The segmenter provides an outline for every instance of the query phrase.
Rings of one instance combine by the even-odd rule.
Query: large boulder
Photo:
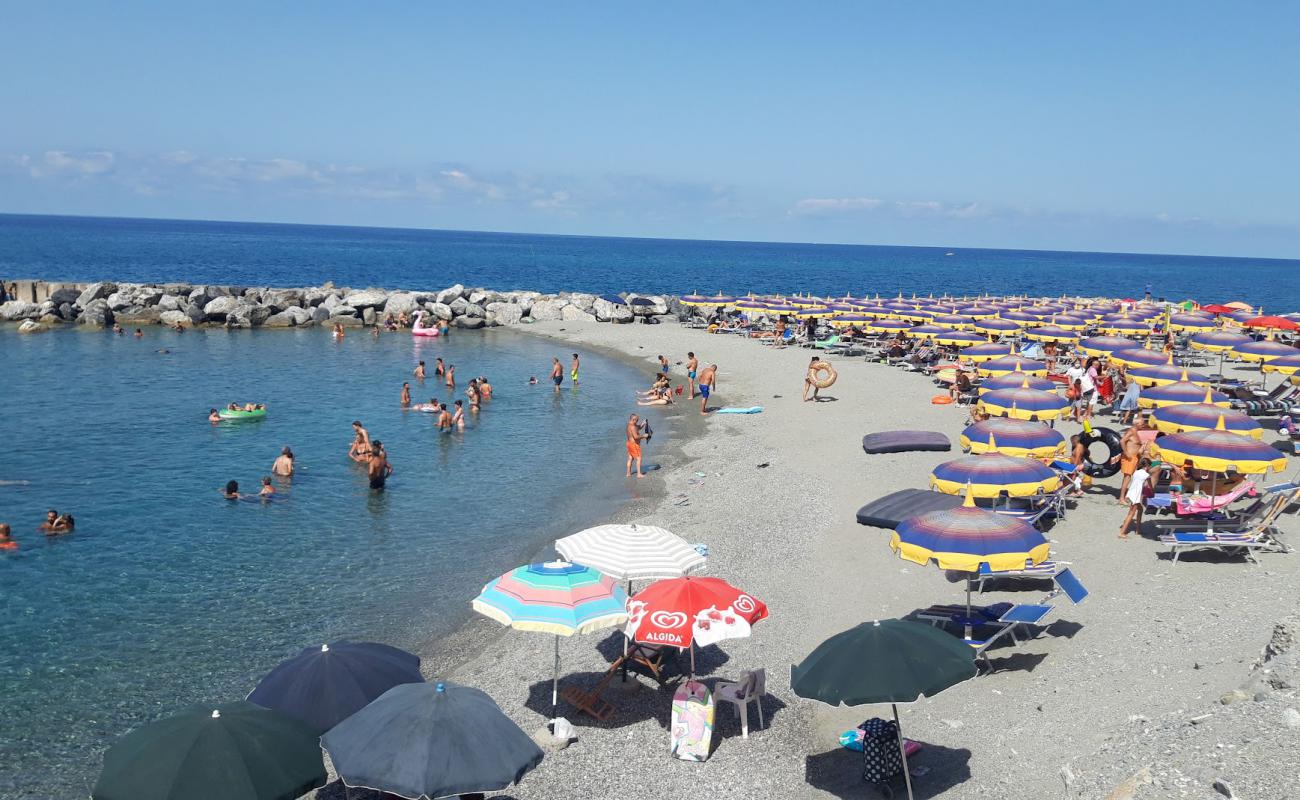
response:
[[[125,325],[133,325],[156,324],[160,321],[161,313],[156,307],[149,307],[141,305],[134,305],[116,313],[116,320]]]
[[[456,284],[453,286],[438,292],[435,299],[437,303],[450,305],[453,300],[464,297],[465,287],[461,284]]]
[[[134,294],[134,304],[138,305],[151,306],[157,305],[165,294],[162,290],[156,287],[150,286],[139,288]]]
[[[22,322],[17,329],[19,333],[23,334],[44,332],[50,329],[47,324],[29,319]]]
[[[294,321],[295,325],[303,325],[313,321],[313,315],[311,311],[297,306],[289,307],[283,313],[290,314]]]
[[[265,321],[264,326],[270,328],[283,328],[292,327],[297,324],[297,318],[291,311],[286,310],[271,315]]]
[[[385,305],[389,297],[387,293],[377,289],[368,289],[363,291],[353,292],[343,297],[343,303],[357,309],[363,309],[381,307]]]
[[[454,316],[462,316],[466,314],[466,308],[470,305],[466,298],[460,297],[451,301],[448,305]]]
[[[454,315],[450,306],[444,303],[436,302],[428,306],[428,309],[437,319],[445,321],[452,319]]]
[[[315,323],[322,324],[327,323],[331,318],[329,310],[322,305],[320,305],[313,308],[312,312],[312,319]]]
[[[211,294],[206,286],[194,287],[187,297],[189,304],[198,306],[201,309],[207,305],[211,300],[215,299],[216,295]]]
[[[501,325],[512,325],[519,324],[523,316],[523,309],[520,305],[513,303],[492,303],[487,307],[488,319],[492,320]]]
[[[303,298],[304,307],[315,307],[320,305],[331,295],[335,293],[332,290],[321,287],[312,287],[305,290]]]
[[[583,293],[574,293],[569,295],[568,299],[570,304],[575,306],[585,312],[591,312],[595,301],[597,299],[595,295]]]
[[[324,297],[319,306],[331,311],[336,308],[344,305],[338,294],[330,293]]]
[[[54,302],[57,306],[61,306],[65,303],[71,305],[77,303],[82,293],[74,288],[68,287],[64,287],[58,289],[51,293],[49,299]]]
[[[340,304],[330,309],[330,318],[355,317],[356,315],[356,309],[349,306]]]
[[[404,313],[410,316],[420,308],[420,301],[416,294],[408,292],[400,292],[390,295],[383,308],[384,317],[390,315],[396,320]]]
[[[56,313],[62,321],[73,321],[76,317],[76,312],[72,303],[64,302],[58,306]]]
[[[579,306],[568,304],[561,309],[561,319],[567,321],[596,321],[596,317],[592,314],[582,310]]]
[[[468,299],[471,304],[482,305],[486,307],[489,303],[499,302],[504,299],[502,294],[495,291],[483,289],[473,291],[469,294]]]
[[[190,326],[192,322],[186,312],[176,309],[165,310],[160,313],[159,321],[163,324],[172,327],[179,324],[185,326]]]
[[[115,321],[115,317],[105,298],[97,298],[87,303],[77,321],[81,324],[104,327],[112,325]]]
[[[364,324],[368,326],[375,325],[377,318],[376,310],[373,306],[369,306],[362,309],[362,319]]]
[[[207,303],[203,309],[205,315],[210,319],[217,321],[223,321],[233,311],[240,305],[240,299],[226,295],[216,297]]]
[[[228,316],[227,320],[241,327],[259,327],[271,316],[271,309],[266,306],[254,303],[244,299],[239,304]]]
[[[63,319],[58,314],[51,313],[42,315],[42,316],[36,321],[50,328],[63,324]],[[31,321],[27,320],[24,324]]]
[[[631,322],[633,314],[627,305],[614,303],[599,297],[593,301],[592,310],[597,320],[604,322]]]
[[[468,329],[477,329],[482,328],[486,325],[486,321],[482,318],[476,317],[463,316],[455,319],[453,323],[457,328]]]
[[[124,287],[106,297],[109,308],[116,312],[129,308],[135,304],[135,291],[129,288]]]
[[[271,289],[263,293],[261,302],[271,307],[273,312],[282,312],[292,307],[301,307],[304,303],[304,292],[300,289]]]
[[[529,316],[535,321],[550,321],[562,319],[562,309],[565,304],[563,301],[555,300],[538,300],[534,302],[529,310]]]
[[[349,327],[362,327],[363,323],[360,318],[353,316],[334,316],[329,321],[333,324],[339,324],[346,328]]]
[[[12,321],[29,318],[38,315],[40,311],[40,306],[22,301],[18,300],[14,300],[0,304],[0,319],[8,321]]]
[[[204,323],[207,319],[202,305],[196,304],[191,304],[183,310],[192,325],[198,325]]]
[[[157,308],[162,312],[172,311],[180,309],[180,302],[178,298],[170,294],[163,294],[156,303]]]
[[[87,307],[91,301],[106,298],[112,293],[117,291],[117,284],[109,282],[99,282],[92,284],[79,294],[75,304],[83,309]]]

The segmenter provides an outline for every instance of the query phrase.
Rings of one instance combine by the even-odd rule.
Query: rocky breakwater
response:
[[[500,291],[456,285],[437,291],[419,291],[340,288],[328,283],[319,287],[292,288],[198,285],[180,283],[142,284],[99,282],[81,289],[61,288],[50,292],[48,300],[38,303],[15,300],[0,304],[0,322],[19,322],[19,332],[41,332],[66,323],[101,327],[115,324],[137,327],[145,325],[290,328],[316,325],[354,327],[378,325],[423,311],[427,325],[436,320],[464,330],[551,320],[627,323],[676,321],[681,310],[675,297],[630,294],[600,296],[582,293],[545,294],[531,291]]]

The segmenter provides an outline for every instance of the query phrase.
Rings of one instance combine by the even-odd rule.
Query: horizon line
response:
[[[879,244],[839,241],[808,242],[767,239],[716,239],[697,237],[642,236],[598,234],[573,234],[532,231],[513,231],[424,227],[360,225],[351,224],[218,219],[187,217],[137,217],[109,215],[29,213],[0,211],[0,218],[13,217],[77,220],[109,220],[135,222],[165,222],[279,226],[284,227],[353,229],[383,231],[485,234],[511,236],[534,236],[575,239],[611,239],[637,241],[687,242],[730,244],[757,244],[823,247],[846,247],[957,250],[984,252],[1057,253],[1095,255],[1141,256],[1168,256],[1184,258],[1222,259],[1300,263],[1300,258],[1191,253],[1085,250],[1002,247],[971,247],[959,245]]]

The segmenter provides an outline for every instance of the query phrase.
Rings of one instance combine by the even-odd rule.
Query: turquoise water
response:
[[[543,542],[607,513],[630,491],[623,475],[622,428],[639,375],[622,364],[585,353],[581,390],[525,384],[531,374],[545,380],[552,355],[569,355],[549,343],[506,331],[463,333],[442,341],[413,341],[410,335],[353,333],[337,344],[323,330],[164,332],[151,327],[143,340],[78,329],[28,337],[0,330],[8,451],[0,463],[0,521],[10,522],[21,545],[16,554],[0,554],[0,798],[87,796],[104,746],[126,729],[189,703],[243,697],[269,668],[305,645],[340,636],[364,637],[418,650],[468,617],[468,602],[486,580],[534,555]],[[400,384],[410,379],[416,402],[448,393],[430,378],[422,388],[410,376],[417,358],[456,363],[460,399],[469,376],[487,374],[497,393],[463,433],[438,434],[429,415],[399,408]],[[382,495],[369,491],[363,469],[347,460],[351,420],[359,418],[386,447],[396,470]],[[285,444],[294,449],[299,471],[272,503],[225,501],[217,489],[231,478],[253,491]],[[270,412],[264,421],[210,425],[206,410],[233,401],[265,401]],[[35,529],[50,507],[76,515],[76,533],[49,540]]]

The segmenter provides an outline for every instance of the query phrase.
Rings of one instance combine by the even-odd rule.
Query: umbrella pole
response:
[[[624,634],[623,641],[623,658],[621,672],[621,681],[627,683],[628,667],[628,637]],[[630,597],[632,593],[632,580],[629,578],[627,582],[627,587],[626,594]]]
[[[560,667],[560,654],[559,647],[560,637],[556,634],[555,641],[554,670],[552,700],[552,713],[551,717],[552,731],[554,731],[554,725],[557,717],[558,697],[558,675]]]
[[[909,800],[913,800],[913,790],[910,778],[910,771],[908,765],[906,750],[896,704],[891,704],[892,709],[898,735],[898,744],[902,761],[902,766]]]
[[[694,681],[695,663],[693,640],[689,646],[690,656],[690,681]]]
[[[968,571],[966,582],[966,622],[964,626],[964,638],[968,639],[972,638],[973,629],[970,622],[972,616],[971,593],[972,579]]]

